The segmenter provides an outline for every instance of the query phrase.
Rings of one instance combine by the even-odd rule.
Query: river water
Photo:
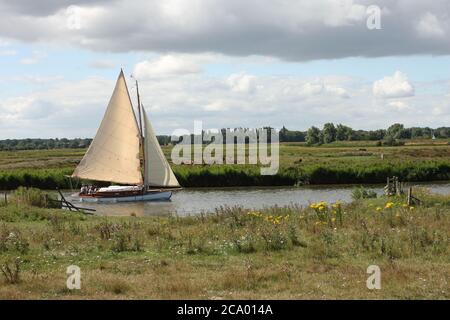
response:
[[[174,214],[182,216],[195,215],[205,212],[214,212],[215,208],[222,206],[240,206],[251,209],[260,209],[271,206],[283,206],[293,204],[305,206],[312,202],[324,201],[331,202],[339,201],[347,202],[351,201],[351,193],[354,186],[334,186],[283,187],[266,187],[224,188],[202,189],[185,189],[174,192],[170,201],[152,202],[138,202],[107,204],[78,203],[76,198],[72,197],[70,192],[65,193],[69,201],[83,207],[95,209],[98,215],[129,215],[134,214],[138,216],[147,215],[161,215]],[[411,186],[417,185],[428,188],[433,192],[441,194],[450,194],[450,182],[440,183],[411,184]],[[375,191],[380,196],[383,192],[383,185],[367,186],[366,189]]]

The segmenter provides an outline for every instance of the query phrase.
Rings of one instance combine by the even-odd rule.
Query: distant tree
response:
[[[399,136],[400,139],[411,139],[412,134],[412,130],[409,128],[404,128],[404,129],[400,131]]]
[[[402,137],[402,133],[404,130],[404,125],[402,124],[397,123],[392,125],[387,129],[387,134],[386,132],[387,137],[395,139],[399,139]]]
[[[367,140],[375,141],[378,140],[382,140],[384,137],[386,133],[385,130],[376,130],[374,131],[369,131],[368,134],[368,138]]]
[[[423,135],[424,133],[422,128],[417,127],[413,127],[412,129],[411,127],[411,138],[419,138],[423,137]]]
[[[279,132],[279,138],[280,142],[288,141],[287,140],[288,132],[289,132],[285,126],[283,126],[281,130]]]
[[[446,127],[441,127],[443,128],[438,128],[435,130],[435,134],[436,138],[449,138],[450,136],[450,128]]]
[[[306,133],[301,131],[294,131],[288,130],[284,125],[281,130],[279,132],[279,141],[282,142],[304,142],[305,140]]]
[[[350,140],[350,138],[352,135],[353,129],[347,126],[340,124],[339,123],[336,127],[336,140],[339,141],[345,141]]]
[[[400,145],[402,140],[422,138],[429,139],[434,135],[437,139],[443,139],[450,138],[450,127],[441,127],[433,129],[428,127],[418,127],[406,128],[401,124],[395,124],[391,126],[386,130],[382,129],[369,131],[363,130],[354,130],[347,126],[340,124],[335,126],[331,123],[326,123],[322,131],[315,127],[310,128],[307,132],[289,130],[284,126],[279,132],[280,142],[302,142],[306,141],[309,144],[318,144],[326,142],[354,140],[359,141],[365,140],[376,141],[380,144],[389,145]],[[69,139],[65,138],[45,139],[31,139],[12,139],[0,140],[0,151],[31,150],[70,148],[88,148],[93,139],[85,138],[81,138]],[[161,135],[156,137],[161,145],[175,144],[179,141],[171,141],[171,136]],[[227,128],[220,131],[224,137],[223,143],[227,143],[225,137],[226,132],[232,132],[237,129]],[[270,132],[274,128],[265,127]],[[191,139],[192,144],[195,139]]]
[[[336,137],[337,131],[333,123],[326,123],[323,128],[322,133],[323,139],[323,143],[330,143],[336,141]]]
[[[427,127],[423,128],[422,129],[422,133],[423,131],[422,137],[425,138],[429,138],[429,139],[431,138],[433,134],[433,130],[431,128]]]
[[[320,129],[314,126],[307,131],[306,140],[307,144],[312,145],[321,143],[321,133]]]

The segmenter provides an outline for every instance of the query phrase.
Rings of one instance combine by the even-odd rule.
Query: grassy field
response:
[[[359,200],[347,205],[339,204],[318,203],[306,208],[295,207],[273,208],[256,212],[238,208],[223,208],[211,214],[194,217],[97,217],[29,206],[29,197],[13,198],[8,205],[0,204],[0,266],[4,272],[0,277],[0,299],[87,299],[96,298],[127,299],[131,298],[206,299],[318,299],[353,298],[374,299],[386,298],[399,299],[450,299],[450,197],[433,195],[423,190],[417,195],[425,201],[421,207],[406,207],[404,198],[386,198]],[[66,269],[70,264],[81,267],[81,290],[67,290],[66,285]],[[381,269],[381,290],[369,290],[366,286],[368,265],[378,265]]]
[[[181,184],[186,187],[260,186],[310,184],[361,183],[377,183],[384,182],[387,176],[398,175],[402,180],[413,181],[450,180],[450,146],[446,139],[436,141],[412,141],[407,145],[399,147],[378,147],[372,142],[344,142],[316,147],[309,147],[299,143],[286,143],[280,145],[280,168],[278,174],[273,176],[261,176],[258,165],[174,165],[173,169]],[[86,150],[78,149],[60,149],[56,150],[22,151],[14,152],[0,152],[0,189],[14,189],[20,186],[31,186],[50,189],[57,187],[66,188],[70,187],[69,180],[63,175],[70,175]],[[171,147],[163,147],[165,154],[170,159]]]

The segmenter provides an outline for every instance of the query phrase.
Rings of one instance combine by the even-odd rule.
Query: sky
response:
[[[355,0],[164,0],[109,1],[103,0],[24,0],[8,1],[0,0],[0,139],[31,138],[93,137],[103,116],[119,72],[123,68],[134,104],[136,95],[135,78],[139,81],[141,98],[157,134],[169,134],[180,129],[193,130],[194,121],[202,121],[204,129],[228,127],[286,127],[293,130],[305,130],[313,125],[320,126],[327,122],[342,123],[358,129],[380,129],[399,121],[407,126],[450,126],[450,2],[446,0],[383,0],[377,1]]]

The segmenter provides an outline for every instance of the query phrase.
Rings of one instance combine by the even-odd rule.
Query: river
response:
[[[170,201],[156,202],[139,202],[107,204],[80,203],[67,192],[65,194],[69,200],[80,206],[95,209],[98,215],[129,215],[134,214],[138,216],[147,215],[160,215],[175,214],[181,216],[195,215],[205,212],[213,212],[215,208],[222,206],[240,206],[251,209],[260,209],[274,205],[283,206],[292,204],[307,205],[312,202],[324,201],[331,202],[339,201],[347,202],[351,201],[351,194],[354,186],[334,186],[277,187],[214,188],[210,189],[185,189],[174,192]],[[450,182],[434,183],[412,184],[428,188],[433,192],[441,194],[450,194]],[[383,185],[369,186],[365,189],[376,191],[379,196],[383,193]]]

